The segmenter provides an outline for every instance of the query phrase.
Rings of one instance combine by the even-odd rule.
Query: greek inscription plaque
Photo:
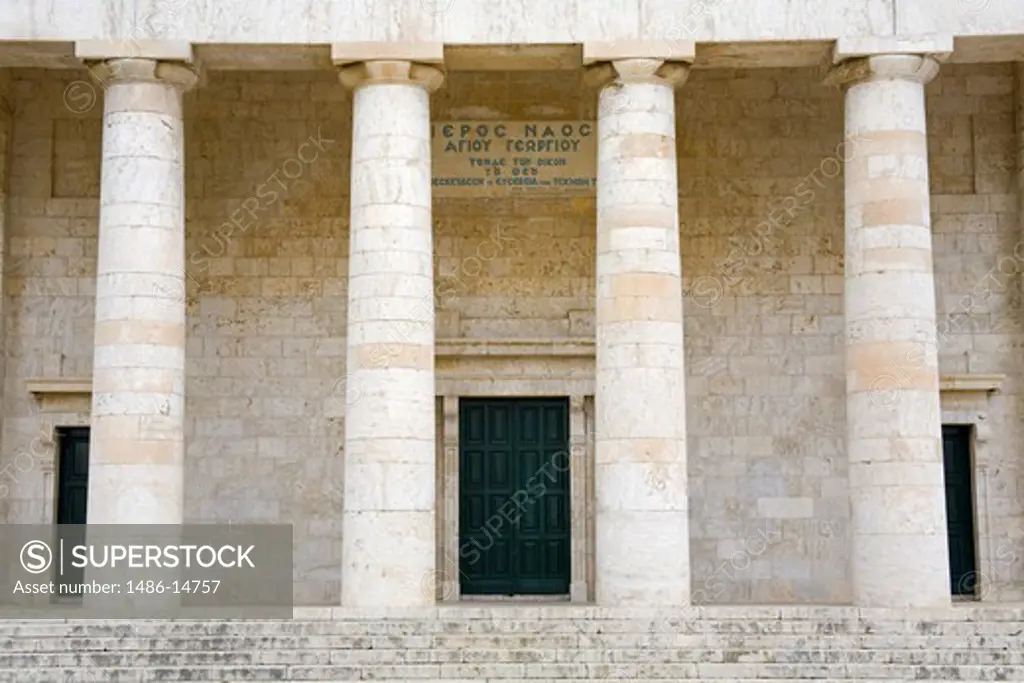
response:
[[[539,194],[557,193],[592,194],[596,189],[597,138],[596,122],[587,121],[457,121],[432,123],[432,138],[433,194],[440,197],[495,196],[518,193]]]

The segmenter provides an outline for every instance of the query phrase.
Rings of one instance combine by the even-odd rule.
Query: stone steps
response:
[[[99,651],[108,652],[145,650],[158,651],[245,651],[258,648],[286,651],[328,650],[332,651],[397,653],[413,657],[417,652],[457,653],[449,656],[472,656],[471,652],[501,651],[514,647],[517,651],[539,657],[566,657],[568,652],[587,652],[591,650],[624,652],[641,648],[678,649],[689,653],[718,652],[741,649],[753,651],[768,650],[784,651],[789,649],[809,652],[836,651],[965,652],[994,652],[1011,650],[1020,643],[1019,639],[997,639],[978,637],[968,642],[937,644],[937,639],[895,641],[890,638],[861,637],[839,638],[733,637],[697,642],[688,642],[666,636],[608,640],[589,638],[584,641],[568,640],[563,644],[530,639],[530,644],[524,645],[522,636],[500,641],[489,637],[485,642],[465,638],[458,644],[472,649],[462,653],[447,639],[432,640],[424,637],[398,638],[388,640],[323,637],[293,638],[269,635],[265,638],[253,637],[211,637],[154,639],[68,638],[18,639],[0,640],[0,657],[26,652],[38,654],[59,653],[72,646],[75,651]]]
[[[187,678],[175,678],[177,670],[143,671],[127,669],[116,672],[105,672],[101,678],[87,672],[71,673],[61,670],[40,670],[26,677],[14,679],[0,678],[2,680],[14,680],[38,683],[144,683],[154,681],[234,683],[244,681],[277,681],[281,683],[305,683],[313,679],[320,683],[350,683],[356,679],[349,677],[309,679],[283,677],[279,670],[258,671],[193,670]],[[595,678],[462,678],[369,679],[365,680],[397,680],[419,683],[480,683],[484,681],[500,681],[504,683],[592,683],[597,680],[606,683],[649,683],[669,681],[676,683],[750,683],[754,681],[771,680],[777,683],[802,683],[809,678],[673,678],[619,677]],[[809,680],[826,680],[830,683],[854,683],[865,680],[908,681],[927,680],[923,677],[900,679],[884,676],[870,679],[856,678],[823,677]],[[961,683],[984,683],[995,680],[999,681],[1016,679],[994,678],[968,679],[945,676],[933,680],[955,680]],[[6,676],[7,672],[0,671],[0,677]]]
[[[21,683],[183,681],[482,681],[504,682],[646,681],[901,681],[905,680],[1024,681],[1024,609],[956,607],[944,610],[865,610],[838,607],[742,608],[689,608],[681,610],[637,610],[584,607],[457,607],[362,613],[337,609],[297,610],[295,621],[0,621],[0,680]]]
[[[536,637],[579,637],[668,633],[695,638],[733,635],[838,636],[857,635],[926,637],[931,636],[1019,636],[1024,629],[1024,621],[986,622],[889,622],[867,621],[845,623],[829,621],[771,622],[752,620],[745,623],[704,621],[695,623],[669,618],[659,622],[574,620],[567,618],[557,623],[483,621],[471,622],[396,621],[390,622],[328,621],[280,621],[268,622],[212,621],[208,622],[186,621],[151,622],[147,621],[102,622],[72,621],[66,622],[0,621],[0,638],[19,636],[35,637],[76,635],[98,637],[195,635],[201,633],[212,635],[261,635],[274,632],[297,636],[402,637],[418,636],[437,637],[522,635]]]
[[[425,649],[396,647],[386,648],[337,647],[332,640],[327,639],[304,643],[295,642],[282,647],[278,638],[236,640],[224,639],[167,642],[150,640],[133,642],[93,641],[54,638],[47,641],[16,641],[6,646],[0,645],[0,666],[10,658],[28,655],[39,657],[62,656],[69,652],[106,654],[112,656],[144,651],[160,656],[169,652],[188,652],[198,656],[228,652],[271,651],[288,653],[303,652],[334,652],[349,658],[369,657],[373,662],[381,659],[402,658],[412,661],[435,661],[439,663],[467,661],[491,661],[501,653],[509,652],[510,647],[474,647],[464,650],[440,648]],[[672,650],[679,661],[719,661],[742,651],[756,657],[765,652],[776,653],[802,652],[806,661],[829,661],[833,653],[889,653],[893,656],[928,656],[954,659],[973,653],[1007,653],[1024,661],[1024,654],[1014,651],[1015,645],[971,647],[962,644],[957,648],[940,648],[885,645],[864,645],[837,640],[798,641],[779,639],[773,643],[755,642],[733,642],[712,646],[695,646],[663,645],[640,641],[633,647],[591,645],[586,647],[546,648],[515,647],[512,655],[518,661],[606,661],[608,656],[587,653],[627,653],[647,649]]]
[[[25,666],[25,659],[31,657],[38,661],[92,658],[115,660],[128,657],[163,659],[173,655],[186,654],[198,661],[224,657],[271,658],[290,661],[305,657],[326,661],[345,660],[353,663],[402,660],[411,663],[435,664],[484,663],[491,661],[518,661],[522,663],[543,663],[547,661],[567,661],[571,663],[591,663],[595,661],[643,661],[648,648],[531,649],[515,648],[475,648],[463,651],[451,649],[345,649],[326,646],[286,648],[263,645],[240,647],[225,643],[217,647],[193,648],[189,647],[171,648],[141,644],[136,647],[101,648],[95,647],[79,647],[72,641],[64,641],[64,648],[13,648],[0,651],[0,668]],[[651,648],[671,652],[674,660],[683,663],[716,663],[720,661],[802,661],[827,664],[839,661],[870,661],[882,658],[896,664],[972,664],[981,658],[1004,664],[1024,665],[1024,651],[1005,648],[955,649],[857,648],[821,642],[806,644],[784,643],[789,647],[769,647],[740,644],[718,648]]]
[[[904,681],[927,680],[988,681],[1022,681],[1024,676],[1020,671],[942,668],[884,668],[793,670],[780,668],[754,672],[744,669],[685,670],[660,664],[642,668],[595,668],[590,670],[540,669],[529,671],[493,668],[444,672],[434,669],[399,667],[380,668],[373,670],[344,667],[276,667],[272,666],[128,668],[85,669],[41,668],[0,671],[0,680],[36,683],[103,681],[107,683],[161,681],[191,682],[206,681],[340,681],[367,680],[390,681],[527,681],[531,682],[576,680],[585,681],[657,681],[761,680],[782,681],[799,680]]]
[[[732,683],[767,680],[780,682],[815,680],[836,681],[890,681],[953,680],[965,682],[984,681],[1022,681],[1024,677],[1020,672],[991,671],[983,672],[945,668],[892,670],[879,667],[855,671],[771,672],[741,674],[737,671],[700,672],[684,675],[670,669],[653,672],[640,670],[597,670],[572,676],[553,671],[506,675],[497,671],[458,675],[399,668],[369,671],[343,667],[292,668],[248,667],[87,669],[79,670],[38,668],[30,670],[0,670],[0,680],[22,683],[55,683],[59,681],[71,683],[147,683],[151,681],[200,682],[215,681],[222,683],[241,681],[287,681],[291,683],[364,680],[416,682],[441,681],[447,683],[492,681],[533,683],[579,681],[617,681],[633,683],[652,681],[720,681]]]

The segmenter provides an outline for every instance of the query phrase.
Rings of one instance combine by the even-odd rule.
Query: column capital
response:
[[[369,60],[338,67],[339,81],[346,87],[354,90],[364,85],[385,83],[415,85],[422,87],[429,92],[434,92],[443,84],[445,75],[442,68],[419,62],[400,60]]]
[[[613,83],[656,83],[668,85],[673,88],[682,86],[688,78],[690,67],[688,63],[680,61],[670,61],[652,58],[628,58],[595,63],[585,67],[584,77],[587,84],[599,89]]]
[[[180,92],[185,92],[195,87],[201,78],[197,66],[183,62],[138,58],[119,58],[106,60],[90,65],[90,73],[103,84],[142,82],[159,82],[176,87]]]
[[[935,56],[927,54],[880,54],[849,59],[833,66],[825,77],[826,84],[842,87],[847,87],[860,83],[885,80],[905,80],[925,85],[935,78],[939,70],[939,61]]]

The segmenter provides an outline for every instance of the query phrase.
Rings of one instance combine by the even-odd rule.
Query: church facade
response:
[[[88,14],[61,0],[31,6],[0,0],[0,187],[4,350],[0,518],[7,523],[256,523],[293,525],[294,600],[300,606],[404,607],[484,600],[551,600],[602,606],[781,604],[935,607],[965,599],[998,604],[1024,600],[1024,406],[1019,398],[1024,372],[1024,0],[868,0],[786,10],[775,0],[546,2],[487,6],[462,0],[397,0],[358,7],[336,1],[311,10],[285,0],[250,3],[96,2]]]

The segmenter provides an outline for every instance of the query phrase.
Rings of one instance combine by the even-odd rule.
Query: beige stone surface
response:
[[[117,0],[89,0],[84,12],[80,0],[42,0],[32,3],[4,0],[0,5],[0,37],[66,40],[153,37],[215,43],[319,43],[325,45],[342,41],[444,41],[450,43],[550,43],[588,41],[721,41],[833,39],[842,36],[924,36],[941,32],[953,35],[990,35],[1024,33],[1024,0],[852,0],[840,3],[822,3],[817,0],[752,0],[743,4],[743,11],[735,11],[734,0],[532,0],[515,4],[484,5],[462,0],[389,0],[365,5],[333,0],[312,7],[287,0],[269,0],[255,9],[243,0],[221,0],[218,4],[177,0],[141,0],[127,5]]]
[[[0,320],[6,320],[6,303],[8,299],[5,283],[7,272],[8,236],[10,209],[10,172],[13,147],[13,103],[10,91],[12,82],[11,72],[6,69],[0,69]],[[4,493],[0,498],[0,516],[6,516],[9,487],[6,481],[2,481],[0,491]],[[0,382],[6,373],[6,352],[0,355]],[[0,348],[6,349],[6,323],[0,330]],[[3,433],[4,413],[0,408],[0,439]]]
[[[690,601],[690,566],[683,314],[676,156],[660,154],[661,146],[647,144],[653,136],[665,140],[665,147],[675,148],[675,82],[661,77],[663,62],[649,59],[612,61],[613,81],[601,88],[598,110],[598,187],[596,229],[597,255],[595,398],[595,595],[598,605],[687,605]],[[621,220],[627,212],[644,217],[639,220]]]
[[[1014,104],[1016,127],[1016,157],[1017,181],[1016,185],[1017,203],[1017,216],[1020,227],[1020,236],[1024,240],[1024,60],[1014,64],[1014,91],[1016,99]],[[1008,168],[1012,167],[1013,159],[1002,158],[1002,164]],[[1024,297],[1024,274],[1019,278],[1021,286],[1020,293]],[[1021,268],[1016,268],[1016,272],[1021,272]]]
[[[348,279],[344,489],[342,539],[342,606],[349,607],[412,606],[433,604],[436,596],[428,579],[433,576],[435,559],[435,494],[436,420],[434,358],[435,328],[429,96],[440,84],[441,71],[410,62],[369,62],[339,70],[340,81],[354,88],[350,239]]]
[[[194,59],[192,44],[188,41],[149,40],[137,38],[130,40],[83,40],[75,43],[75,57],[84,62],[93,62],[114,59],[133,58],[174,61],[186,63],[191,63]]]
[[[926,114],[924,88],[938,72],[937,62],[928,56],[893,54],[855,59],[835,67],[845,91],[845,133],[852,151],[845,161],[845,223],[846,249],[844,271],[846,344],[847,446],[850,480],[853,600],[861,606],[938,606],[949,603],[949,565],[941,425],[934,275],[929,241],[931,233]]]
[[[371,680],[396,683],[413,680],[519,682],[527,680],[568,681],[780,681],[819,680],[854,681],[960,680],[964,681],[1019,680],[1024,669],[1024,641],[1019,628],[1024,612],[1020,606],[959,607],[942,610],[859,609],[848,607],[739,607],[631,609],[560,605],[449,605],[411,610],[301,609],[288,621],[140,621],[136,630],[110,620],[75,622],[8,619],[0,624],[0,636],[9,644],[0,657],[0,677],[27,683],[48,683],[55,679],[108,680],[130,674],[149,679],[176,675],[185,679],[200,665],[209,678],[227,680],[240,678],[303,681]],[[81,660],[80,651],[109,648],[95,664]],[[116,649],[110,647],[110,632],[118,633]],[[340,654],[333,661],[324,654],[328,649]]]
[[[843,103],[841,93],[822,85],[818,69],[696,70],[676,96],[680,227],[684,291],[692,600],[712,603],[849,602],[851,597],[843,341]],[[185,518],[193,522],[291,522],[295,527],[296,601],[307,606],[340,604],[343,432],[352,100],[327,65],[322,72],[209,74],[209,84],[185,96],[187,287]],[[1019,324],[1020,219],[1018,211],[1012,65],[946,65],[926,90],[940,374],[1006,374],[1000,391],[943,394],[942,420],[978,424],[976,449],[979,552],[988,600],[1024,600],[1024,564],[1018,561],[1024,524],[1024,477],[1016,448],[1021,439]],[[52,518],[53,448],[47,427],[88,424],[89,399],[68,394],[34,404],[24,384],[28,378],[92,376],[102,114],[86,74],[16,70],[11,89],[14,111],[6,276],[7,370],[4,388],[3,460],[18,480],[6,479],[6,522],[35,522]],[[594,362],[582,343],[557,347],[536,340],[570,337],[593,344],[596,285],[595,199],[439,199],[434,204],[434,272],[439,336],[502,342],[494,355],[457,355],[471,344],[438,344],[438,395],[594,394]],[[453,72],[431,103],[434,122],[464,119],[596,120],[596,94],[582,87],[578,72]],[[503,355],[515,349],[544,351],[528,357]]]
[[[100,65],[108,89],[104,97],[102,162],[96,279],[93,373],[87,516],[89,524],[180,524],[184,519],[184,466],[186,306],[185,297],[185,151],[182,94],[196,83],[198,77],[189,69],[144,59],[118,59]]]

